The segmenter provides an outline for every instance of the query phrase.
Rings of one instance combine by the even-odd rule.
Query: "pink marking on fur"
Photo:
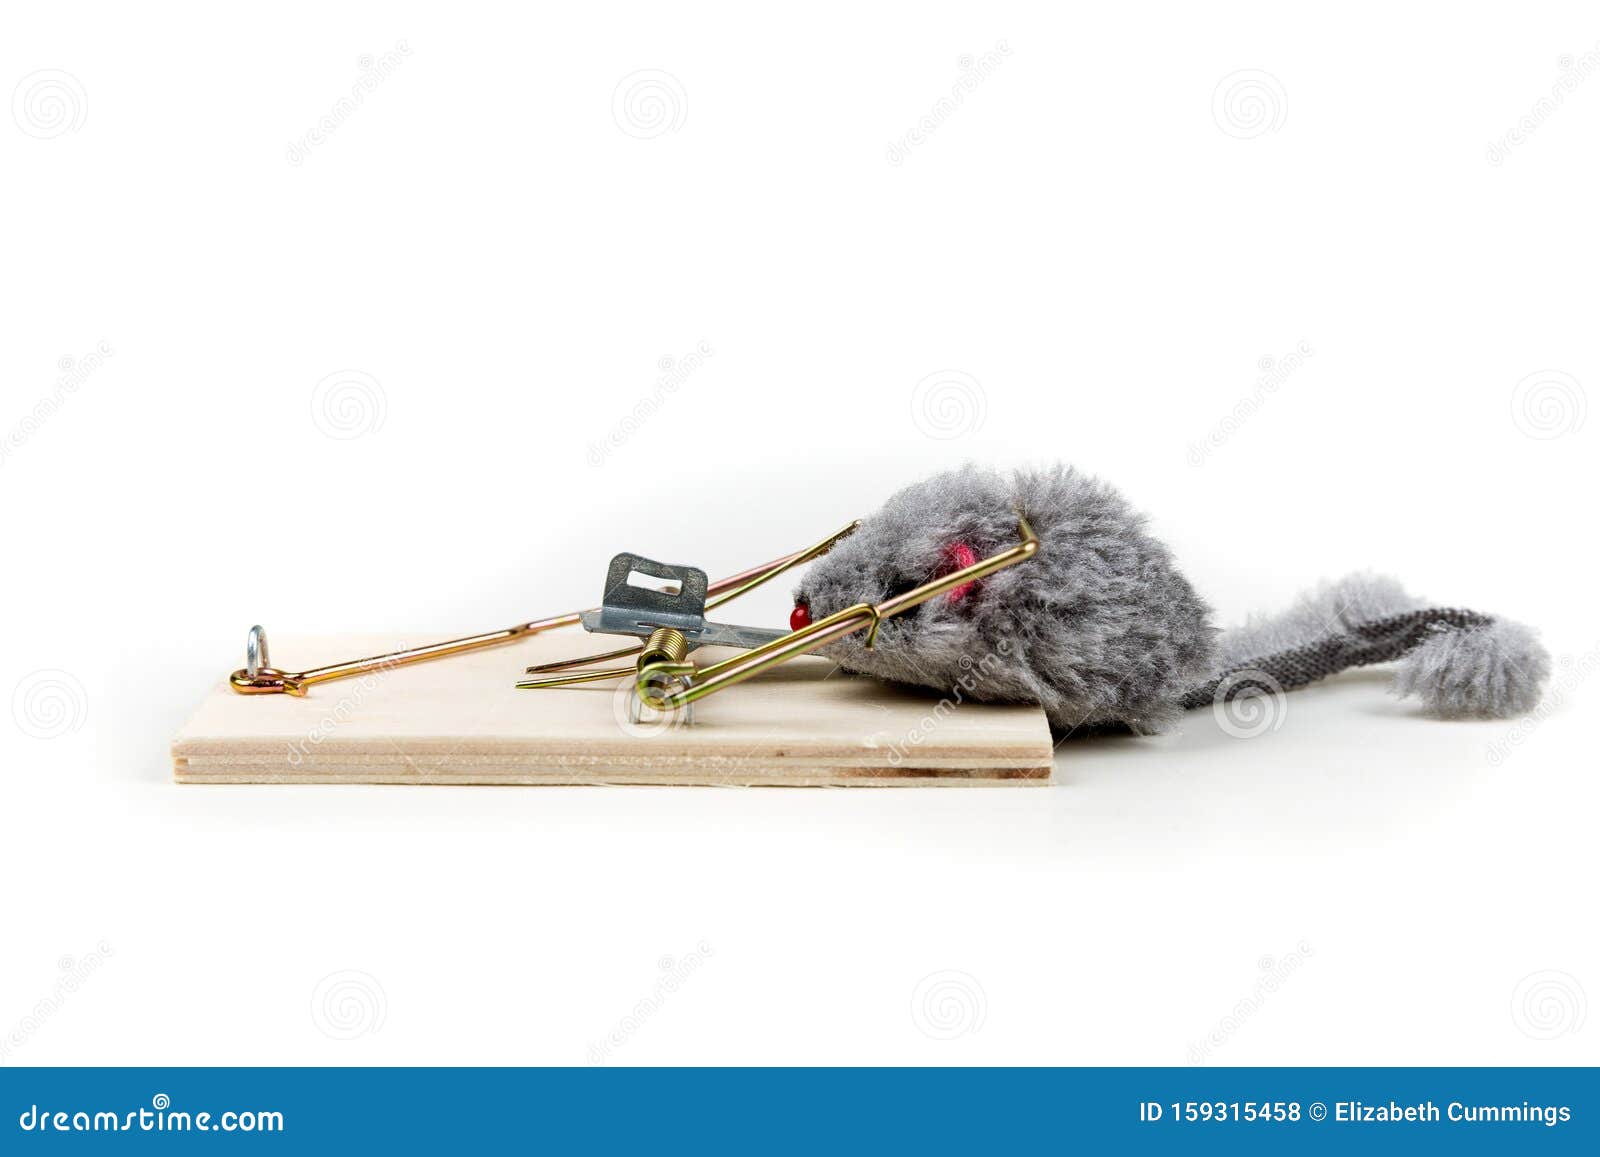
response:
[[[976,553],[968,544],[960,542],[947,545],[942,552],[943,573],[948,574],[974,565],[978,560]],[[976,587],[976,581],[970,581],[952,588],[946,595],[947,601],[953,604],[958,603],[969,597]]]

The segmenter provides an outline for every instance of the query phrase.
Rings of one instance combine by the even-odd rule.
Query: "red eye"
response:
[[[790,617],[790,626],[792,631],[798,631],[807,627],[812,623],[809,607],[806,603],[800,602],[795,605]]]
[[[967,543],[957,542],[945,547],[942,555],[943,573],[948,574],[975,565],[978,559],[974,550]],[[958,603],[970,596],[976,588],[976,582],[966,582],[950,590],[946,597],[951,604]]]

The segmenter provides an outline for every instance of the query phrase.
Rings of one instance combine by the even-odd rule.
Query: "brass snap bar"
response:
[[[240,694],[264,694],[285,693],[303,697],[310,686],[333,680],[358,676],[497,646],[557,628],[579,625],[585,614],[597,613],[598,608],[590,612],[575,612],[522,623],[498,630],[295,672],[279,670],[271,666],[265,630],[259,625],[252,627],[247,638],[246,666],[232,673],[228,682]],[[715,597],[708,607],[721,604],[825,552],[859,526],[858,520],[807,548],[709,584],[705,593]],[[641,643],[599,656],[588,656],[579,661],[587,663],[639,652]]]

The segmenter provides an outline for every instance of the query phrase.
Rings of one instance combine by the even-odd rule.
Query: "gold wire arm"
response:
[[[716,596],[705,603],[705,609],[709,611],[742,595],[794,568],[824,554],[859,528],[861,521],[855,520],[806,548],[765,565],[721,581],[708,588],[708,594]],[[519,689],[540,689],[566,686],[638,674],[638,667],[615,667],[575,675],[522,680],[515,685]],[[530,675],[584,666],[639,653],[647,648],[641,643],[596,655],[584,656],[526,667],[525,673]],[[649,660],[647,656],[641,656],[641,665]]]
[[[302,697],[309,686],[332,680],[389,670],[395,667],[441,658],[498,645],[540,632],[577,623],[580,616],[574,614],[534,621],[501,630],[329,665],[300,672],[285,672],[268,666],[248,667],[233,672],[229,681],[235,691],[244,694],[287,693]],[[251,632],[252,639],[262,630],[258,625]]]
[[[525,670],[525,674],[537,674],[607,661],[638,653],[642,648],[643,642],[594,655],[566,659],[528,666]]]
[[[259,625],[252,628],[247,641],[247,665],[231,674],[229,684],[240,694],[262,694],[283,693],[304,697],[307,687],[327,681],[357,676],[501,645],[550,630],[580,624],[582,612],[571,613],[527,622],[503,629],[293,673],[272,668],[268,659],[265,633]],[[732,598],[824,552],[859,526],[858,520],[815,545],[724,578],[708,587],[708,595],[720,595],[719,602]],[[640,648],[631,647],[603,656],[589,656],[580,661],[586,663],[633,653]],[[634,673],[632,667],[621,669],[622,674]]]
[[[519,680],[514,686],[519,689],[540,689],[555,688],[627,677],[635,675],[637,671],[637,666],[599,668],[591,671],[583,671],[566,675]],[[634,648],[628,653],[636,653],[640,648]]]
[[[1025,517],[1018,513],[1020,542],[1003,552],[925,584],[874,606],[866,603],[854,605],[777,640],[695,672],[693,685],[667,695],[658,695],[647,684],[653,676],[685,673],[661,663],[641,665],[637,677],[638,694],[646,705],[658,711],[675,709],[752,677],[799,654],[819,648],[869,626],[868,646],[873,642],[882,620],[904,612],[967,582],[975,581],[1035,556],[1040,542]]]
[[[779,576],[789,570],[812,560],[830,551],[838,542],[854,533],[861,525],[860,520],[854,520],[845,526],[801,551],[769,565],[768,569],[743,583],[733,585],[732,580],[725,580],[730,589],[721,591],[722,583],[707,593],[716,596],[708,599],[704,608],[709,611],[716,608]]]

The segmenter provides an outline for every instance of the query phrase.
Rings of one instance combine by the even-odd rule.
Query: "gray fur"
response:
[[[908,487],[895,495],[853,535],[811,566],[795,593],[817,620],[857,603],[877,603],[945,573],[947,547],[964,542],[982,559],[1018,542],[1017,512],[1025,514],[1041,541],[1034,559],[987,577],[963,600],[940,596],[882,624],[872,650],[861,631],[822,650],[847,670],[933,689],[968,700],[1040,702],[1057,733],[1114,727],[1152,733],[1170,725],[1185,708],[1203,706],[1241,670],[1265,677],[1256,681],[1288,691],[1349,667],[1401,660],[1394,687],[1444,716],[1506,716],[1534,707],[1549,670],[1549,657],[1528,628],[1468,611],[1436,607],[1406,593],[1393,578],[1357,574],[1319,588],[1279,615],[1256,619],[1220,635],[1210,624],[1210,610],[1176,568],[1168,550],[1145,531],[1144,520],[1111,486],[1064,466],[1006,476],[970,465]]]
[[[1398,660],[1393,689],[1398,696],[1417,695],[1431,712],[1444,717],[1503,717],[1525,713],[1538,703],[1549,669],[1549,657],[1533,631],[1521,624],[1455,608],[1443,608],[1408,594],[1392,577],[1358,574],[1326,585],[1300,598],[1286,613],[1252,620],[1221,635],[1214,679],[1190,691],[1185,705],[1194,707],[1208,704],[1225,676],[1262,671],[1279,689],[1290,690],[1341,669]]]
[[[1245,624],[1225,631],[1219,640],[1217,674],[1250,664],[1265,656],[1318,643],[1332,633],[1348,633],[1362,623],[1420,609],[1429,604],[1408,594],[1395,579],[1387,576],[1359,573],[1326,583],[1301,595],[1288,610],[1272,616],[1252,616]]]
[[[1519,623],[1499,619],[1470,630],[1437,629],[1400,661],[1392,687],[1397,696],[1417,695],[1429,710],[1445,718],[1476,717],[1508,717],[1527,713],[1537,705],[1550,670],[1550,657],[1532,629]]]
[[[852,671],[983,700],[1040,702],[1056,730],[1121,724],[1138,731],[1157,731],[1179,715],[1182,692],[1210,670],[1214,636],[1208,608],[1176,568],[1166,547],[1145,531],[1142,519],[1112,487],[1065,466],[1008,476],[969,465],[906,488],[894,496],[852,536],[810,567],[796,593],[818,619],[859,602],[877,602],[936,577],[945,547],[962,541],[984,558],[1018,542],[1017,511],[1024,513],[1042,542],[1035,559],[989,576],[959,603],[942,596],[882,624],[874,649],[866,649],[864,631],[833,644],[823,652]]]

